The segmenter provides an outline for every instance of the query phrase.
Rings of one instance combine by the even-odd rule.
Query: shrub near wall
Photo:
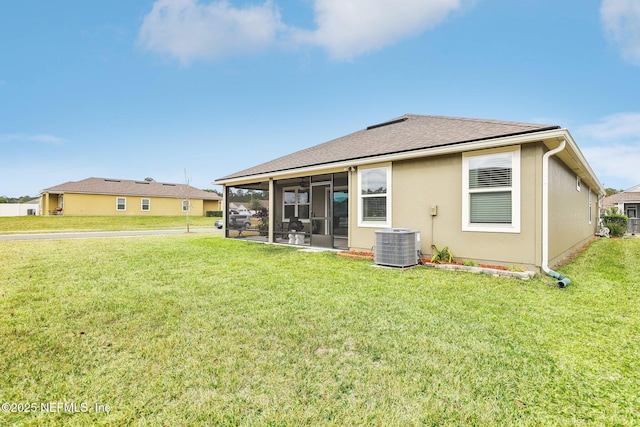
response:
[[[222,211],[206,211],[206,217],[222,217]]]
[[[607,227],[610,231],[610,235],[613,236],[619,237],[623,236],[626,232],[628,224],[628,217],[619,213],[618,213],[617,209],[611,209],[602,217],[603,226]]]

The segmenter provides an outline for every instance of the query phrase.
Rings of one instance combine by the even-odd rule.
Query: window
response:
[[[184,212],[188,212],[190,209],[190,205],[189,200],[182,200],[182,211]]]
[[[301,188],[285,188],[283,191],[283,221],[287,221],[292,217],[296,217],[302,221],[308,221],[310,218],[310,210],[309,189]]]
[[[141,210],[144,211],[150,211],[150,199],[146,199],[144,198],[142,199],[141,200]]]
[[[494,150],[487,152],[475,154],[463,154],[463,218],[462,231],[507,232],[520,233],[520,147],[507,150]]]
[[[581,190],[581,179],[578,175],[576,178],[576,189],[579,193]]]
[[[116,200],[116,210],[119,211],[125,211],[126,209],[126,198],[120,197],[119,196]]]
[[[592,206],[591,191],[589,191],[588,196],[588,207],[589,211],[588,215],[589,219],[589,224],[592,224],[592,215],[593,211]]]
[[[365,227],[391,227],[391,166],[374,168],[360,169],[358,173],[358,225]]]

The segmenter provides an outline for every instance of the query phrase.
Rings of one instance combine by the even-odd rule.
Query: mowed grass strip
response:
[[[110,412],[0,413],[1,425],[171,425],[591,425],[632,425],[640,423],[639,313],[640,240],[598,240],[577,259],[560,270],[572,279],[572,286],[562,290],[548,285],[554,280],[542,277],[527,281],[419,268],[399,270],[372,267],[371,262],[339,258],[331,253],[302,253],[294,249],[197,235],[121,239],[2,242],[0,250],[0,392],[3,402],[68,402],[109,405]]]
[[[147,230],[160,229],[173,229],[186,228],[187,220],[186,216],[63,216],[33,216],[11,217],[0,217],[0,234],[46,233],[65,232],[114,231]],[[213,227],[217,218],[197,216],[190,216],[189,221],[191,227]]]

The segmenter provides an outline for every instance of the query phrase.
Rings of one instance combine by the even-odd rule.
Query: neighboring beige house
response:
[[[613,207],[618,208],[618,213],[625,215],[629,218],[628,227],[628,231],[635,234],[640,230],[640,184],[620,193],[605,197],[602,204],[603,211]]]
[[[304,226],[304,245],[372,251],[375,239],[375,231],[390,228],[404,228],[420,231],[423,255],[431,254],[433,244],[439,247],[448,246],[457,258],[486,263],[548,269],[592,239],[598,223],[598,200],[605,192],[568,130],[558,126],[409,114],[218,179],[215,183],[225,186],[225,196],[238,189],[269,191],[269,233],[260,239],[270,242],[286,242],[291,217],[298,218]],[[235,237],[240,233],[228,228],[225,235]]]
[[[117,179],[89,178],[75,182],[69,182],[42,190],[40,197],[40,211],[42,215],[139,215],[162,216],[181,215],[189,211],[190,215],[204,216],[207,211],[221,211],[221,197],[214,193],[208,192],[183,184],[164,183],[152,181],[140,181]]]
[[[603,199],[602,208],[607,209],[614,207],[618,207],[618,212],[630,218],[638,218],[640,214],[640,184],[629,189],[619,193],[608,196]]]

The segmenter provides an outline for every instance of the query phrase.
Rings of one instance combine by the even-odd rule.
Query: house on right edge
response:
[[[616,194],[611,195],[604,198],[602,206],[602,210],[606,210],[615,207],[617,208],[619,213],[625,215],[629,218],[627,231],[630,233],[637,234],[640,230],[640,185],[636,185],[636,186]]]
[[[229,196],[239,189],[259,190],[268,195],[268,231],[259,236],[239,233],[227,225],[225,237],[244,238],[272,243],[291,243],[289,224],[297,223],[295,244],[372,251],[376,231],[391,228],[404,228],[420,231],[423,255],[432,254],[432,245],[449,247],[456,258],[489,264],[510,265],[546,271],[593,239],[598,225],[599,201],[605,191],[568,130],[552,125],[408,114],[388,121],[372,125],[348,135],[249,168],[218,179],[215,183],[224,186],[224,212],[229,213]]]

